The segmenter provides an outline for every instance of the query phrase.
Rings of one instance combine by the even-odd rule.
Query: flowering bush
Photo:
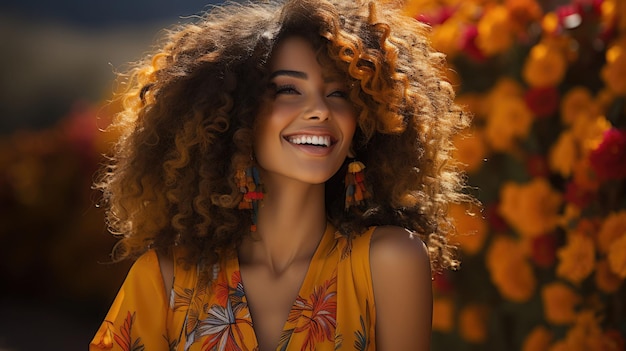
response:
[[[473,127],[455,140],[456,156],[464,165],[471,185],[484,207],[481,216],[470,216],[470,209],[462,205],[452,206],[448,212],[456,222],[459,233],[455,240],[459,247],[462,265],[460,271],[440,273],[434,280],[433,350],[518,350],[531,351],[590,350],[624,350],[626,331],[626,286],[626,74],[626,2],[619,0],[577,0],[543,3],[536,0],[410,0],[405,11],[432,26],[432,46],[448,54],[452,82],[457,82],[458,101],[474,114]]]

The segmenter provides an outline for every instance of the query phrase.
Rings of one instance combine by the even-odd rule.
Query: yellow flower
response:
[[[514,28],[516,31],[521,32],[527,30],[529,23],[541,19],[542,15],[542,10],[539,4],[534,0],[507,0],[505,3],[507,10],[510,14],[510,17],[513,22]]]
[[[612,271],[607,260],[604,259],[597,262],[596,266],[595,275],[595,283],[599,290],[605,293],[610,294],[615,293],[620,287],[623,281],[623,280]]]
[[[549,12],[542,18],[541,25],[543,32],[551,35],[556,33],[559,28],[559,19],[557,15],[553,12]]]
[[[453,157],[460,162],[464,170],[471,173],[479,169],[482,165],[487,153],[487,149],[481,130],[475,129],[467,132],[456,134],[453,139],[453,143],[455,148],[453,152]]]
[[[482,105],[483,109],[481,110],[485,115],[489,115],[492,112],[493,108],[506,99],[511,98],[523,98],[524,94],[524,89],[516,80],[506,77],[498,79],[494,86],[493,86],[485,97]]]
[[[508,151],[513,149],[515,139],[521,139],[527,136],[533,121],[533,115],[522,98],[516,97],[508,97],[496,102],[487,117],[487,124],[485,130],[485,137],[494,150],[501,151]]]
[[[552,341],[553,337],[552,333],[543,326],[537,326],[528,334],[523,343],[522,347],[522,351],[547,351]]]
[[[624,235],[624,228],[626,228],[626,209],[618,212],[609,214],[605,219],[601,227],[597,237],[597,245],[599,253],[608,253],[611,246],[614,241]]]
[[[461,310],[459,314],[459,331],[462,338],[467,341],[473,343],[483,343],[486,339],[487,335],[486,320],[487,318],[486,307],[478,305],[468,305]]]
[[[547,284],[542,288],[541,295],[543,303],[545,317],[548,322],[557,325],[573,323],[576,317],[575,308],[581,301],[581,297],[577,294],[565,284],[558,282],[553,282],[548,284]]]
[[[513,43],[512,29],[508,11],[505,6],[495,6],[488,9],[479,21],[477,26],[478,34],[476,39],[477,45],[485,55],[490,56],[503,52],[510,48]]]
[[[576,141],[571,131],[567,130],[561,133],[549,152],[549,165],[551,170],[557,172],[566,178],[571,175],[573,168],[579,157]]]
[[[582,157],[584,157],[592,150],[596,149],[603,139],[604,133],[612,127],[611,123],[603,116],[599,115],[589,115],[581,114],[575,120],[571,128],[572,134],[579,145],[582,153]]]
[[[547,180],[543,178],[535,178],[530,182],[522,185],[512,182],[505,183],[502,187],[500,195],[501,201],[498,210],[502,217],[523,236],[528,237],[536,237],[546,233],[554,229],[559,221],[558,211],[562,201],[560,193],[552,189]]]
[[[626,34],[612,44],[606,52],[606,63],[601,72],[601,76],[606,85],[615,93],[620,95],[626,93],[626,79],[622,78],[626,76]]]
[[[494,239],[486,254],[486,263],[492,281],[502,296],[514,302],[524,302],[530,299],[534,293],[537,282],[530,264],[526,258],[522,245],[510,238],[501,236]]]
[[[567,331],[564,341],[568,351],[598,351],[619,350],[608,335],[604,334],[600,326],[600,322],[594,311],[588,310],[582,310],[576,317],[574,326]]]
[[[566,92],[561,101],[561,120],[567,127],[573,124],[579,114],[592,115],[593,107],[593,98],[591,92],[587,87],[581,86],[576,86]]]
[[[532,87],[539,87],[556,86],[561,82],[565,74],[567,66],[566,59],[561,51],[557,48],[543,43],[539,43],[532,48],[526,59],[522,73],[524,80]]]
[[[453,328],[454,324],[454,320],[453,316],[454,312],[454,304],[449,298],[439,297],[433,300],[433,313],[432,328],[437,331],[444,332],[450,332]]]
[[[611,270],[617,275],[621,278],[626,278],[626,227],[622,229],[622,235],[611,244],[608,254],[608,260]]]
[[[430,38],[433,48],[446,54],[449,56],[454,56],[459,50],[460,32],[461,24],[457,21],[453,19],[450,19],[445,22],[433,28],[430,34]]]
[[[595,247],[593,240],[583,234],[574,232],[568,235],[567,244],[556,252],[559,262],[556,272],[557,276],[565,279],[575,284],[579,284],[592,273],[595,267]]]
[[[452,204],[448,210],[448,215],[453,218],[458,234],[451,238],[452,242],[459,245],[462,250],[468,254],[473,255],[479,252],[483,246],[487,235],[487,223],[482,217],[479,211],[473,210],[466,205],[460,204]]]

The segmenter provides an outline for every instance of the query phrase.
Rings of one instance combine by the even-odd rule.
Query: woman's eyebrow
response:
[[[308,77],[306,73],[305,72],[289,70],[277,70],[272,73],[269,78],[272,79],[278,76],[279,76],[283,75],[301,79],[308,79]]]

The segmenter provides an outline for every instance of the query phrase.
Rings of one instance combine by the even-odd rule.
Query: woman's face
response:
[[[270,65],[270,85],[267,99],[262,103],[257,120],[254,148],[256,159],[263,172],[263,177],[287,178],[311,184],[321,184],[331,178],[341,166],[349,151],[356,126],[356,112],[348,97],[348,88],[345,82],[333,67],[321,67],[311,44],[303,38],[295,36],[284,39],[275,49]]]

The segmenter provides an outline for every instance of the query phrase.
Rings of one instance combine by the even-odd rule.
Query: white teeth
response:
[[[305,144],[321,146],[329,147],[331,143],[330,136],[317,136],[301,135],[299,136],[290,136],[288,139],[289,142],[295,144]]]

